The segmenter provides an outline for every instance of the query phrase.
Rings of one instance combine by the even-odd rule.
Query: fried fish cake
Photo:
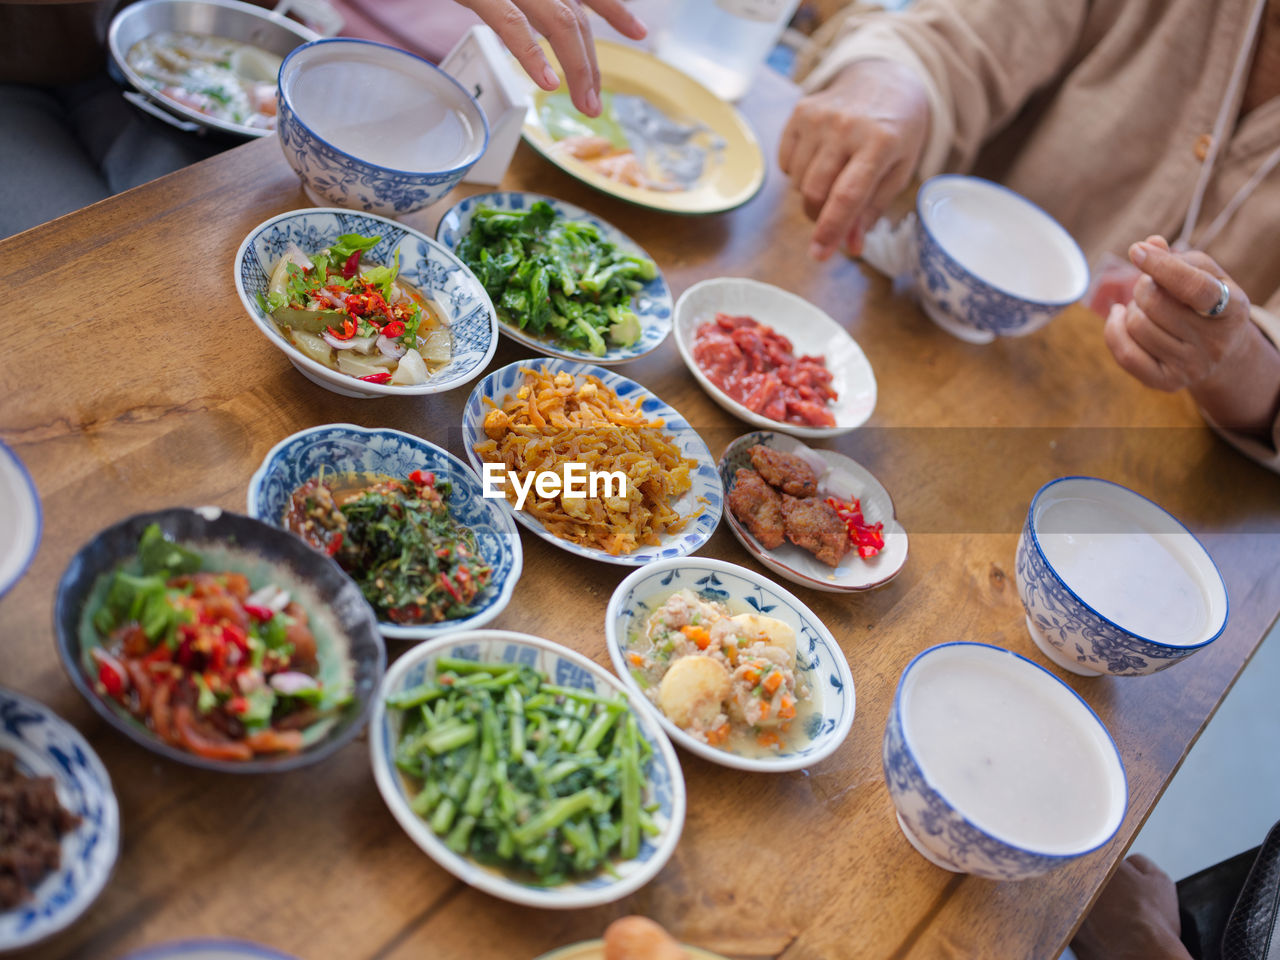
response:
[[[783,495],[782,507],[786,537],[794,544],[812,553],[822,562],[836,568],[851,546],[847,527],[834,508],[818,497],[798,498]]]
[[[817,494],[817,478],[814,471],[808,462],[799,457],[761,445],[754,445],[748,451],[752,464],[767,483],[787,494],[797,497],[808,497]]]
[[[784,520],[780,495],[755,471],[743,468],[736,472],[734,485],[728,496],[728,504],[733,515],[744,524],[756,539],[767,549],[776,548],[784,543]]]

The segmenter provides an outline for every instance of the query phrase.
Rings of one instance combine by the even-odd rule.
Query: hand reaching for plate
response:
[[[1111,307],[1103,334],[1119,365],[1147,386],[1169,392],[1187,388],[1206,414],[1220,426],[1249,433],[1269,433],[1280,399],[1280,354],[1251,320],[1248,296],[1211,257],[1199,251],[1173,252],[1162,237],[1154,236],[1129,248],[1130,259],[1143,274],[1135,284],[1133,300],[1126,307],[1118,304]]]
[[[575,106],[588,116],[598,116],[601,110],[600,90],[601,80],[591,28],[585,8],[593,10],[625,36],[638,41],[646,35],[646,26],[627,9],[623,0],[474,0],[457,0],[464,6],[472,10],[494,30],[533,80],[545,90],[555,90],[560,83],[537,41],[535,31],[546,37],[562,66]]]

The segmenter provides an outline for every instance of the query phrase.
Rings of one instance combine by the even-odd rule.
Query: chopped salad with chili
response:
[[[284,520],[287,528],[330,556],[354,579],[380,619],[399,624],[433,623],[467,617],[476,612],[475,601],[489,585],[492,571],[479,552],[474,532],[451,516],[448,504],[453,485],[429,471],[414,470],[406,480],[384,479],[344,487],[315,477],[294,491]]]
[[[116,571],[90,621],[101,642],[86,649],[97,693],[115,702],[169,744],[210,760],[245,761],[259,755],[299,752],[304,746],[303,730],[351,702],[351,690],[330,688],[320,679],[317,646],[306,611],[278,586],[269,584],[255,590],[247,576],[237,571],[205,571],[201,555],[168,539],[154,523],[140,537],[137,562]]]

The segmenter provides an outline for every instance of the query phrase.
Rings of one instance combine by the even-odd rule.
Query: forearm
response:
[[[1250,324],[1246,330],[1232,362],[1220,364],[1214,374],[1190,388],[1190,392],[1207,417],[1222,429],[1270,439],[1280,408],[1280,352],[1256,325]]]

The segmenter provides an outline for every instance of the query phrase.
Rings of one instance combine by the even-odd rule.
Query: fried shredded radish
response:
[[[525,484],[528,473],[554,473],[560,477],[561,496],[541,497],[531,485],[523,507],[557,537],[617,555],[632,553],[641,546],[659,546],[661,535],[679,533],[701,510],[682,516],[672,507],[676,500],[691,489],[696,460],[685,458],[660,419],[649,419],[640,408],[640,402],[622,400],[596,376],[586,375],[581,384],[567,373],[550,374],[545,370],[525,369],[526,380],[514,396],[506,396],[501,407],[486,398],[491,408],[482,423],[487,440],[473,447],[482,460],[502,464]],[[565,464],[584,463],[587,473],[621,472],[627,479],[625,496],[604,496],[605,492],[619,493],[617,484],[611,492],[599,487],[597,497],[573,498],[563,496]],[[508,481],[505,494],[514,505],[519,496]]]

